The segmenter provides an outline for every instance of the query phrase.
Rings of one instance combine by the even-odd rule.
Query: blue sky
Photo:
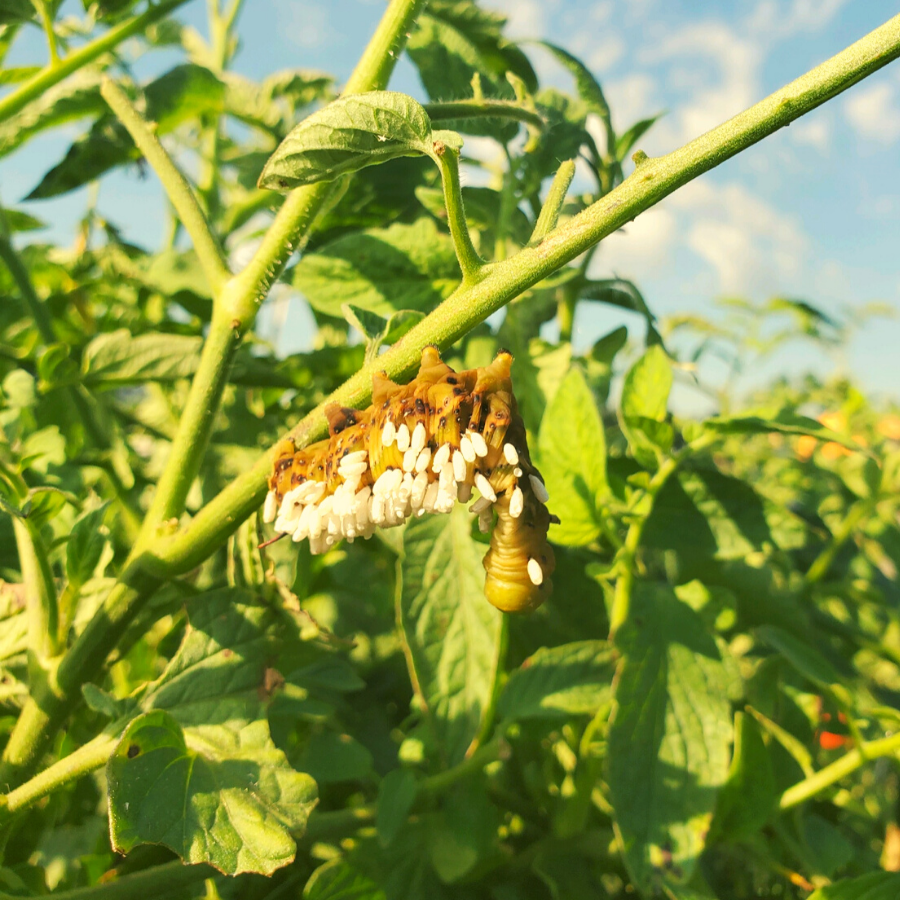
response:
[[[676,193],[604,243],[596,260],[596,274],[633,277],[657,313],[708,312],[714,298],[731,294],[759,301],[776,294],[804,298],[832,312],[880,300],[900,312],[900,67],[896,62],[808,116]],[[664,110],[666,114],[640,144],[649,155],[664,154],[730,117],[859,38],[897,13],[897,3],[880,0],[752,0],[737,2],[650,0],[489,0],[483,5],[507,13],[514,37],[547,37],[582,57],[602,81],[620,131],[641,117]],[[382,0],[247,0],[240,24],[242,48],[234,67],[254,78],[291,67],[321,69],[345,78],[383,10]],[[858,333],[844,361],[826,360],[799,346],[778,357],[778,368],[826,370],[844,363],[866,387],[900,398],[900,317],[873,320]],[[134,239],[151,246],[164,231],[163,202],[153,178],[141,181],[130,171],[105,180],[99,206]],[[0,195],[7,204],[19,199],[62,154],[80,127],[74,125],[0,162]],[[24,205],[53,224],[51,237],[67,242],[87,196],[83,190],[58,200]],[[591,312],[578,319],[579,339],[584,344],[619,322],[618,315]],[[42,60],[45,48],[37,32],[9,56],[10,65]],[[532,54],[544,83],[568,86],[565,73],[537,50]],[[423,96],[413,67],[402,60],[391,87]],[[205,32],[205,5],[195,0],[181,11],[181,17]],[[156,54],[137,68],[147,76],[175,62],[175,56]]]

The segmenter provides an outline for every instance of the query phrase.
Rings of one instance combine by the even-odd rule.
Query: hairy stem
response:
[[[144,13],[126,20],[76,51],[69,54],[56,65],[47,66],[16,89],[0,100],[0,122],[9,118],[65,78],[114,48],[129,37],[141,33],[149,26],[184,4],[188,0],[162,0],[155,5],[151,4]]]
[[[459,152],[440,141],[434,143],[434,154],[441,170],[449,228],[465,284],[477,279],[486,265],[477,252],[472,242],[466,221],[459,174]]]
[[[29,521],[13,516],[13,524],[22,579],[26,589],[26,606],[28,626],[28,647],[38,661],[43,664],[58,653],[58,606],[56,588],[48,558],[38,536]]]
[[[0,795],[0,823],[32,806],[42,798],[62,788],[83,776],[105,765],[118,743],[118,739],[110,734],[103,733],[6,795]]]
[[[895,734],[888,737],[864,743],[829,765],[789,788],[779,797],[778,806],[781,810],[787,810],[808,800],[853,772],[869,761],[882,757],[895,756],[900,752],[900,734]]]
[[[530,239],[529,243],[539,243],[553,230],[557,227],[559,216],[566,199],[567,192],[575,174],[575,163],[573,159],[562,163],[555,175]]]
[[[112,80],[104,79],[101,89],[102,96],[128,131],[135,143],[157,175],[182,224],[190,237],[214,298],[219,297],[223,285],[230,276],[222,251],[190,186],[162,146],[151,127],[131,104],[126,94]]]
[[[546,123],[539,113],[513,101],[481,99],[439,102],[423,105],[433,123],[478,118],[512,119],[543,128]]]

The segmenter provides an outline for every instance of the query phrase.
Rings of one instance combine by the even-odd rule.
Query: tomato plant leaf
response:
[[[706,631],[699,616],[664,586],[637,582],[630,618],[617,640],[622,653],[609,736],[608,764],[610,790],[624,858],[637,886],[649,894],[666,884],[687,885],[704,845],[718,794],[727,777],[733,723],[728,696],[733,690],[732,676],[724,663],[720,647]]]
[[[873,872],[856,878],[844,879],[818,889],[808,897],[808,900],[895,900],[900,890],[900,873],[890,872]]]
[[[74,523],[66,548],[66,573],[70,586],[77,588],[90,578],[100,559],[106,539],[102,529],[103,521],[109,504],[105,503],[100,506],[81,515]]]
[[[551,526],[550,537],[556,543],[578,546],[590,543],[599,535],[602,503],[608,492],[606,465],[606,444],[603,424],[593,396],[580,369],[571,367],[542,418],[538,442],[541,471],[550,494],[552,507],[559,510],[561,524]]]
[[[594,714],[610,698],[614,666],[612,650],[606,641],[588,640],[540,649],[513,671],[500,697],[497,711],[506,720],[518,720],[534,718],[568,718],[574,715]]]
[[[350,865],[345,859],[337,858],[319,866],[310,877],[305,886],[302,894],[303,900],[386,900],[386,893],[373,880]]]
[[[316,310],[335,317],[341,316],[344,303],[388,319],[399,310],[429,311],[446,298],[459,283],[459,268],[450,238],[439,231],[431,218],[422,218],[412,225],[396,224],[386,229],[374,229],[345,236],[305,255],[293,270],[293,283]]]
[[[399,157],[430,154],[432,150],[432,131],[430,119],[422,106],[409,96],[397,92],[374,91],[340,98],[300,122],[288,135],[268,160],[259,178],[259,187],[274,190],[286,190],[322,181],[331,181],[343,175]]]
[[[317,798],[314,780],[290,768],[284,755],[272,742],[265,719],[249,722],[234,720],[189,733],[165,710],[155,710],[137,717],[127,728],[107,766],[111,841],[116,852],[127,852],[140,843],[163,843],[189,863],[207,862],[230,876],[245,872],[268,874],[292,861],[297,848],[290,832],[303,829]]]
[[[399,768],[388,772],[380,782],[377,802],[376,825],[380,844],[385,847],[391,844],[401,828],[406,822],[416,797],[417,790],[415,777],[409,769]]]
[[[402,632],[410,674],[447,763],[460,762],[478,732],[481,719],[492,697],[499,657],[502,614],[486,602],[483,591],[484,579],[482,560],[485,548],[471,538],[471,516],[459,505],[450,515],[424,517],[410,522],[404,530],[397,591],[398,619]]]
[[[97,335],[86,348],[82,360],[82,374],[86,384],[108,387],[114,387],[146,381],[172,381],[192,375],[196,369],[202,344],[201,337],[151,332],[134,337],[126,328]]]
[[[649,348],[627,373],[623,385],[620,409],[622,430],[636,459],[646,468],[656,468],[659,453],[667,453],[671,448],[674,432],[670,424],[665,421],[668,399],[673,381],[671,366],[664,350],[659,344]]]

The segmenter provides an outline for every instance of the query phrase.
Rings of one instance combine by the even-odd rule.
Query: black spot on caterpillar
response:
[[[397,385],[383,373],[373,376],[372,405],[359,411],[332,405],[325,410],[331,437],[298,451],[290,438],[278,444],[263,519],[296,541],[309,538],[312,553],[321,553],[341,539],[369,538],[376,528],[397,526],[412,516],[450,512],[457,501],[468,502],[476,490],[481,496],[471,505],[482,531],[493,529],[490,548],[484,558],[486,598],[506,613],[535,610],[549,595],[555,560],[547,539],[549,524],[557,519],[548,512],[546,488],[530,458],[525,429],[511,388],[511,354],[502,351],[489,366],[457,373],[444,363],[433,346],[424,349],[418,375],[407,385]]]

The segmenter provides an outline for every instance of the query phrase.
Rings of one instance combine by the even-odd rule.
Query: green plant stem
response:
[[[613,641],[617,632],[629,618],[633,593],[635,560],[642,538],[645,525],[651,513],[655,499],[658,493],[678,467],[680,461],[678,457],[669,457],[663,461],[649,483],[640,509],[628,529],[623,546],[617,555],[616,564],[618,572],[610,616],[610,625],[609,640]]]
[[[214,298],[219,297],[223,285],[230,276],[224,256],[217,242],[190,186],[164,149],[150,126],[135,109],[124,92],[112,80],[104,78],[101,88],[101,95],[128,131],[135,143],[157,175],[171,203],[190,237]]]
[[[850,538],[860,523],[873,510],[876,500],[866,498],[856,502],[851,508],[838,529],[834,532],[831,539],[819,554],[810,566],[804,578],[805,585],[810,586],[822,581],[828,573],[839,551]]]
[[[557,227],[560,212],[565,202],[567,193],[575,174],[575,160],[569,160],[562,163],[555,175],[530,239],[529,243],[539,243],[553,230]]]
[[[55,68],[59,63],[59,57],[56,34],[54,28],[54,23],[51,11],[46,0],[39,0],[38,7],[43,29],[47,38],[50,57],[50,66]]]
[[[36,293],[28,273],[18,253],[13,246],[6,230],[5,221],[1,221],[0,226],[0,257],[8,268],[31,315],[44,343],[51,344],[56,341],[51,318],[44,305]]]
[[[220,875],[215,869],[207,865],[186,865],[179,860],[167,863],[87,887],[53,893],[54,900],[134,900],[164,896],[185,886]],[[0,900],[21,900],[21,897],[0,892]]]
[[[188,0],[162,0],[158,4],[150,6],[144,13],[126,20],[76,51],[69,54],[57,64],[46,67],[0,101],[0,122],[4,121],[19,111],[29,103],[41,96],[50,88],[132,36],[141,33],[149,26],[184,4]]]
[[[424,104],[425,109],[433,123],[478,118],[512,119],[543,128],[546,123],[539,113],[520,104],[510,101],[481,99],[452,101]]]
[[[789,788],[781,796],[778,803],[779,809],[786,810],[803,803],[872,760],[882,757],[895,756],[900,752],[900,734],[895,734],[889,737],[867,742],[850,751],[841,758]]]
[[[463,286],[478,279],[486,265],[477,252],[472,242],[466,221],[459,174],[459,152],[440,141],[434,143],[434,154],[441,170],[449,228],[463,277]]]
[[[83,776],[105,765],[118,743],[118,739],[110,734],[103,733],[9,793],[0,796],[0,824],[12,816],[29,808],[44,797],[62,788]]]
[[[181,512],[182,503],[199,468],[242,329],[251,326],[259,305],[299,240],[306,235],[336,187],[322,184],[296,190],[286,200],[248,268],[225,283],[215,305],[212,323],[168,459],[135,547],[109,596],[60,662],[55,683],[36,692],[22,710],[5,749],[0,770],[0,783],[18,785],[31,774],[68,712],[79,703],[81,686],[99,670],[134,616],[174,568],[159,557],[160,525]],[[392,0],[344,90],[354,93],[385,88],[416,15],[424,6],[426,0]],[[261,495],[254,505],[246,506],[246,498],[236,506],[245,511],[238,522],[230,512],[225,522],[215,523],[212,529],[218,532],[224,524],[227,538],[261,501]],[[250,493],[254,497],[265,484],[264,474],[261,485],[252,483]]]
[[[58,633],[58,606],[56,589],[50,564],[39,538],[30,522],[13,516],[13,524],[22,578],[26,591],[26,611],[28,626],[28,648],[42,665],[58,653],[57,641]]]

